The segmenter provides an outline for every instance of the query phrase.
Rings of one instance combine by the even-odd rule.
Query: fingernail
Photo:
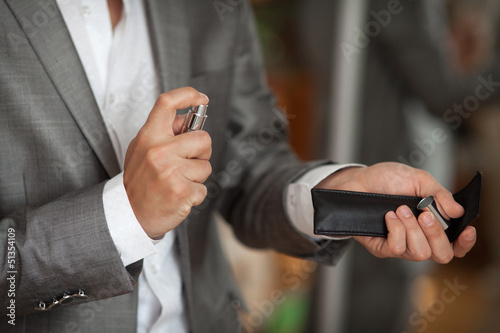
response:
[[[469,233],[469,235],[466,235],[465,239],[468,241],[470,241],[474,240],[475,236],[475,232],[474,233]],[[475,230],[475,229],[474,227],[474,232]]]
[[[422,224],[427,227],[431,226],[433,224],[434,220],[431,214],[429,213],[423,213],[422,216],[421,221],[422,219]]]
[[[402,206],[400,209],[400,213],[404,216],[402,217],[409,218],[412,214],[412,213],[408,206]]]
[[[205,99],[209,100],[207,99],[209,99],[207,95],[203,93],[200,94],[205,97]]]
[[[387,217],[391,219],[397,219],[397,215],[394,213],[396,212],[390,211],[387,213]]]

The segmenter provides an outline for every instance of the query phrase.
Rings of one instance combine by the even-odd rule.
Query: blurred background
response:
[[[473,222],[478,232],[478,243],[469,255],[445,265],[373,258],[360,246],[352,244],[347,254],[336,267],[318,267],[312,263],[272,252],[251,250],[237,243],[224,223],[219,224],[225,248],[247,303],[248,311],[243,315],[242,326],[249,332],[429,333],[458,332],[489,333],[500,332],[500,221],[495,210],[500,194],[500,69],[499,62],[500,2],[496,0],[258,0],[253,0],[253,5],[267,65],[268,81],[290,123],[291,143],[302,160],[328,158],[338,162],[356,162],[371,164],[383,161],[397,161],[427,170],[452,192],[462,187],[480,170],[484,177],[481,216]]]

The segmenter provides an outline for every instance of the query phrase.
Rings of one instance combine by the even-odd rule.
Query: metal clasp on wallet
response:
[[[449,221],[443,218],[441,214],[439,212],[436,206],[435,201],[433,196],[429,196],[421,200],[417,206],[418,209],[423,210],[424,208],[428,208],[429,210],[436,218],[442,226],[445,231],[449,226]]]
[[[182,133],[200,130],[203,128],[205,121],[207,117],[206,113],[207,111],[208,105],[200,105],[191,108],[187,114],[186,120],[181,132]]]

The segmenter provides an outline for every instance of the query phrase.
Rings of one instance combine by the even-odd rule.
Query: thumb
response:
[[[441,213],[446,219],[455,218],[461,217],[465,212],[464,208],[458,203],[454,199],[451,193],[445,190],[436,193],[435,197],[437,202],[438,208]]]
[[[176,118],[176,109],[184,109],[189,107],[208,103],[208,97],[195,89],[190,87],[185,87],[172,90],[159,96],[143,127],[145,132],[149,133],[154,137],[161,138],[165,138],[165,136],[174,136],[175,134],[173,126]]]

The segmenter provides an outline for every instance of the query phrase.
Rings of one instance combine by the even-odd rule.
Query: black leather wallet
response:
[[[416,208],[422,198],[407,196],[386,195],[382,194],[334,190],[321,189],[313,188],[312,197],[314,209],[314,233],[318,235],[339,236],[369,236],[386,237],[388,233],[385,222],[385,214],[389,211],[395,211],[400,205],[407,205],[417,217],[422,211]],[[448,221],[449,227],[445,232],[452,243],[471,221],[479,216],[482,176],[478,171],[472,181],[465,187],[453,195],[456,201],[464,207],[465,212],[462,217]]]

